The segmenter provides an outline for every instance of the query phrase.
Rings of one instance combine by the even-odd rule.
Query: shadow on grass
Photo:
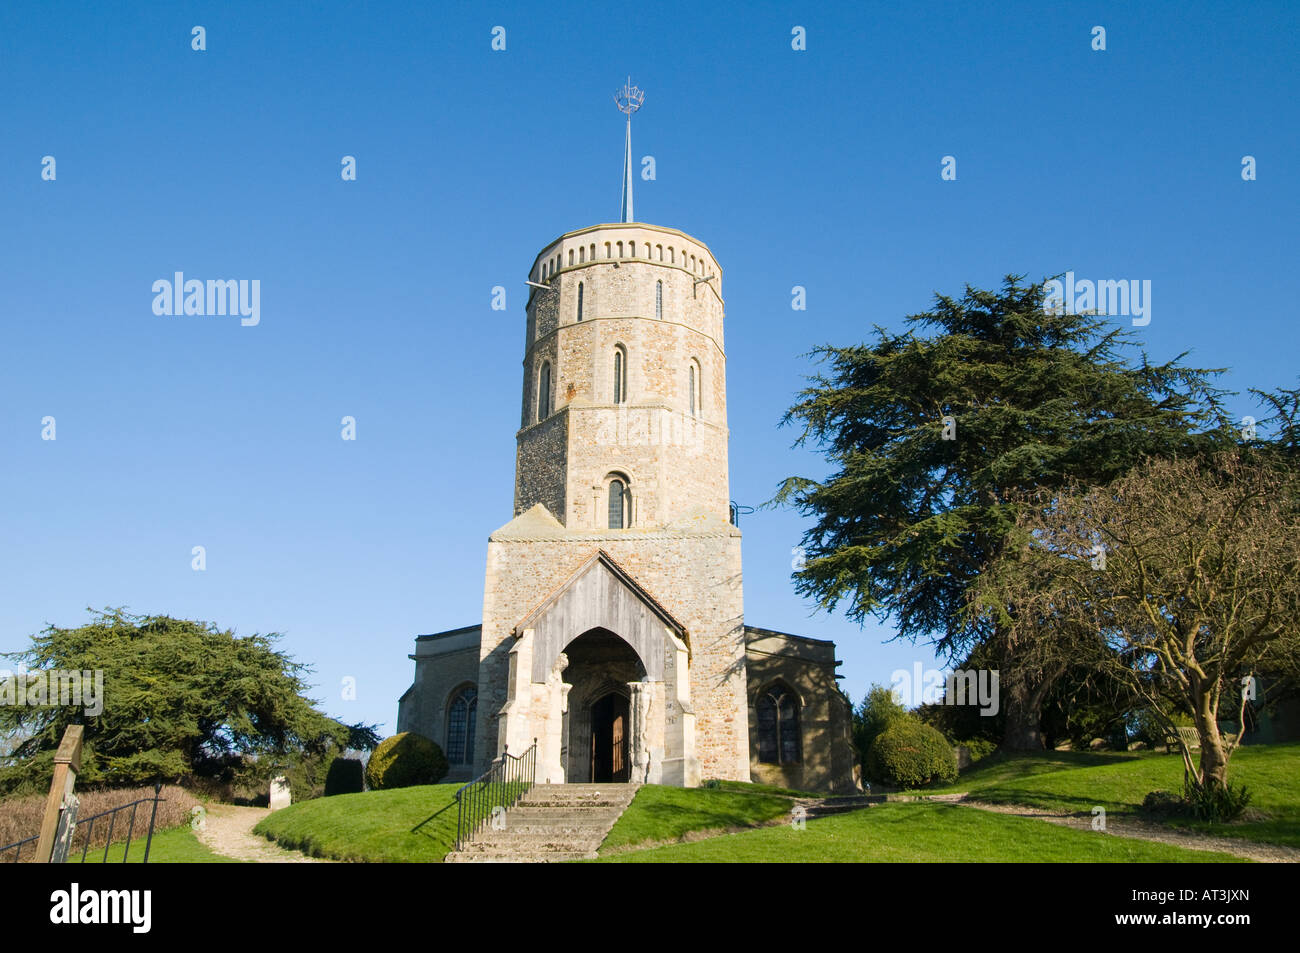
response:
[[[452,801],[436,812],[423,820],[410,829],[410,833],[417,833],[422,828],[447,811],[456,805],[457,801]]]
[[[1005,753],[1000,751],[984,757],[962,771],[955,785],[943,785],[941,790],[951,790],[974,782],[1017,779],[1035,775],[1080,768],[1108,766],[1142,760],[1140,756],[1131,753],[1109,752],[1063,752],[1057,751]]]

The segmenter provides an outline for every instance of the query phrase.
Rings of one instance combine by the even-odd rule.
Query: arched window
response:
[[[568,253],[568,262],[569,266],[574,266],[574,250],[570,249]]]
[[[698,374],[696,361],[692,360],[688,366],[688,384],[689,400],[688,405],[690,415],[694,417],[698,415]]]
[[[662,281],[656,281],[655,304],[655,309],[656,319],[662,319],[662,296],[663,290],[662,285]]]
[[[624,244],[621,240],[616,243],[617,251],[617,255],[620,260],[624,257]]]
[[[541,369],[539,383],[537,409],[537,420],[541,421],[550,415],[551,399],[551,370],[549,362],[544,362]]]
[[[664,260],[663,250],[663,246],[661,245],[656,245],[657,255],[657,260],[661,262]]]
[[[611,242],[605,242],[606,259],[612,258],[611,246]]]
[[[798,701],[792,690],[782,683],[776,683],[764,691],[757,701],[757,719],[759,738],[759,762],[773,764],[792,764],[801,761]]]
[[[622,346],[616,346],[614,352],[613,375],[613,402],[616,404],[625,402],[627,394],[626,383],[627,385],[626,354]]]
[[[473,686],[466,686],[458,692],[448,709],[446,743],[445,754],[451,764],[472,764],[477,706],[477,689]]]
[[[626,527],[627,504],[627,491],[624,482],[620,479],[615,478],[609,482],[608,499],[608,520],[607,525],[609,529],[622,529]]]
[[[629,241],[629,257],[636,257],[635,246],[636,245],[635,241]]]
[[[581,246],[578,250],[578,260],[580,264],[585,263],[585,258],[586,246]]]
[[[581,281],[578,286],[577,293],[576,320],[580,322],[583,318],[584,292],[584,286]]]

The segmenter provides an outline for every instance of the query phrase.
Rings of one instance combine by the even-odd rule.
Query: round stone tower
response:
[[[656,529],[702,510],[726,520],[729,516],[725,372],[721,271],[706,245],[676,229],[630,222],[594,226],[565,234],[542,249],[531,269],[524,355],[521,428],[517,436],[515,515],[541,504],[569,530]]]

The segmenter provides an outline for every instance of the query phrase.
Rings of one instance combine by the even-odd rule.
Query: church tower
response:
[[[544,248],[532,266],[524,348],[522,418],[518,437],[515,500],[516,516],[539,504],[572,530],[663,528],[696,509],[727,519],[729,514],[723,313],[720,270],[706,245],[677,230],[635,223],[594,226],[565,234]]]
[[[546,245],[531,264],[525,326],[521,420],[517,440],[514,520],[490,537],[480,656],[480,698],[500,712],[495,729],[486,718],[479,729],[486,754],[505,744],[517,751],[538,738],[540,773],[555,780],[635,779],[694,785],[701,777],[749,779],[739,532],[729,521],[722,273],[707,245],[677,230],[632,221],[630,121],[642,94],[628,85],[618,99],[628,118],[621,222],[570,231]],[[622,750],[610,740],[626,734]]]
[[[837,688],[833,644],[744,625],[740,531],[730,520],[722,271],[708,246],[680,230],[633,221],[631,118],[643,95],[629,83],[615,99],[628,118],[620,221],[571,230],[543,246],[528,270],[513,518],[488,537],[482,624],[416,638],[416,681],[400,702],[399,730],[417,730],[443,743],[456,780],[476,776],[505,750],[518,755],[536,744],[538,782],[638,782],[694,786],[705,778],[840,787],[852,784],[851,709]]]

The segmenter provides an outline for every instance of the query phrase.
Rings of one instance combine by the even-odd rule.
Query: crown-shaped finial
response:
[[[640,108],[644,100],[645,93],[637,87],[631,84],[630,75],[625,86],[613,95],[618,109],[629,116]]]

